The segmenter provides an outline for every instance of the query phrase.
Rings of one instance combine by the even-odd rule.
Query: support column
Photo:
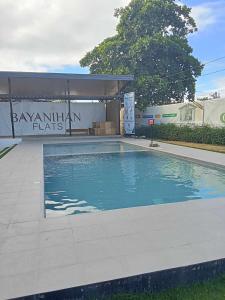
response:
[[[119,97],[120,98],[116,101],[119,101],[119,135],[121,135],[121,96],[120,87],[120,83],[121,82],[117,81],[117,87],[118,89],[117,94]],[[120,95],[119,93],[120,91]]]
[[[72,135],[72,131],[71,116],[71,107],[70,92],[70,82],[71,81],[67,80],[67,91],[68,101],[68,105],[69,121],[69,133],[71,137]]]
[[[121,135],[121,98],[119,98],[118,102],[119,100],[119,135]]]
[[[15,130],[14,126],[13,113],[12,99],[11,88],[11,80],[12,79],[8,78],[8,96],[10,107],[10,111],[11,125],[12,133],[12,137],[15,138]]]

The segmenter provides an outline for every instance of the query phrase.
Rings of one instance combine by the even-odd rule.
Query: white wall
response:
[[[185,104],[181,103],[183,104],[174,104],[158,106],[147,107],[145,111],[142,114],[141,126],[147,126],[148,124],[148,120],[150,119],[154,119],[156,124],[169,123],[178,123],[179,121],[179,107],[183,106]]]
[[[225,99],[219,99],[215,100],[210,100],[204,101],[204,105],[205,111],[204,120],[205,124],[207,124],[211,126],[225,126],[225,117],[223,117],[221,116],[225,114]],[[222,120],[223,118],[224,122]]]
[[[69,126],[68,103],[58,103],[30,102],[24,101],[22,102],[14,102],[13,105],[15,133],[16,136],[33,135],[65,134]],[[72,129],[84,129],[92,127],[92,122],[101,121],[105,121],[106,115],[105,104],[101,103],[71,103],[71,107]],[[9,103],[0,103],[0,136],[12,136]]]
[[[148,120],[153,118],[156,124],[165,124],[169,123],[180,124],[193,124],[198,125],[207,124],[211,126],[225,126],[225,99],[214,99],[216,100],[197,101],[195,102],[197,105],[191,103],[182,103],[166,105],[158,106],[151,106],[147,107],[143,113],[137,111],[135,115],[141,117],[135,122],[143,126],[148,126]],[[193,120],[187,121],[185,122],[181,120],[181,114],[182,110],[189,105],[190,106],[195,105],[193,116]],[[203,109],[200,108],[202,105]]]

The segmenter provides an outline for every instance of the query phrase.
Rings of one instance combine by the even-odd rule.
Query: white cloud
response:
[[[224,19],[225,8],[224,4],[224,0],[213,0],[200,5],[196,5],[192,7],[192,13],[191,11],[192,16],[195,20],[199,31],[202,31],[216,23],[220,23],[221,19]]]
[[[67,65],[78,65],[79,61],[88,50],[90,50],[105,38],[114,34],[117,20],[113,16],[114,9],[128,4],[131,0],[0,0],[0,9],[1,13],[0,24],[0,70],[42,71],[60,68]],[[224,0],[217,0],[193,7],[192,15],[196,20],[201,31],[216,22],[220,10],[218,8]]]
[[[192,12],[191,14],[195,21],[199,30],[203,30],[209,26],[215,23],[216,23],[216,16],[213,9],[210,5],[198,5],[200,6],[195,6],[192,8]]]
[[[205,83],[198,83],[197,86],[197,96],[200,97],[208,96],[213,93],[216,92],[218,92],[219,93],[221,97],[225,97],[225,76],[219,76],[221,77],[214,78],[210,80]]]
[[[225,76],[221,76],[223,77],[220,77],[214,80],[214,81],[216,88],[215,90],[219,92],[221,96],[221,97],[225,97]]]
[[[1,14],[0,23],[0,70],[44,71],[53,68],[59,68],[65,65],[76,65],[85,53],[105,38],[115,33],[116,20],[113,16],[114,9],[121,6],[128,4],[130,0],[114,0],[112,1],[100,0],[18,0],[0,0],[0,7]]]
[[[216,23],[218,23],[222,16],[223,20],[224,18],[225,7],[224,4],[224,0],[215,0],[211,1],[205,1],[205,3],[197,5],[194,5],[190,8],[192,8],[191,15],[194,19],[196,22],[199,31],[203,31],[204,30],[210,26]],[[185,0],[179,1],[181,0],[178,0],[175,2],[179,5],[184,5],[186,1]]]

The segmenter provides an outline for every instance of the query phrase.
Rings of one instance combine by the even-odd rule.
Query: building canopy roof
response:
[[[116,98],[121,92],[128,82],[129,82],[135,79],[132,75],[99,75],[77,74],[55,73],[22,72],[8,72],[0,71],[0,99],[5,101],[9,99],[10,90],[11,88],[11,98],[17,100],[27,100],[25,99],[34,100],[59,100],[64,99],[69,100],[104,100]]]

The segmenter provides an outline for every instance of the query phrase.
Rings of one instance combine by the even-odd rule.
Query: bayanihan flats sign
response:
[[[81,122],[81,113],[71,113],[71,118],[69,114],[70,113],[58,112],[53,112],[47,113],[43,112],[39,113],[33,112],[32,113],[26,112],[23,112],[19,113],[13,113],[13,118],[14,124],[23,122],[28,123],[30,122],[34,131],[37,130],[43,131],[52,130],[58,130],[60,131],[64,129],[64,126],[65,122],[69,122],[69,119],[71,119],[71,122]]]
[[[68,112],[68,103],[60,103],[50,102],[52,103],[36,102],[13,102],[13,121],[14,123],[16,136],[33,135],[65,134],[67,129],[69,129],[69,122],[70,116]],[[71,103],[71,123],[72,129],[86,129],[92,127],[92,122],[98,122],[105,121],[106,116],[105,103]],[[0,103],[0,136],[8,136],[12,135],[9,103],[5,102],[6,103]]]

